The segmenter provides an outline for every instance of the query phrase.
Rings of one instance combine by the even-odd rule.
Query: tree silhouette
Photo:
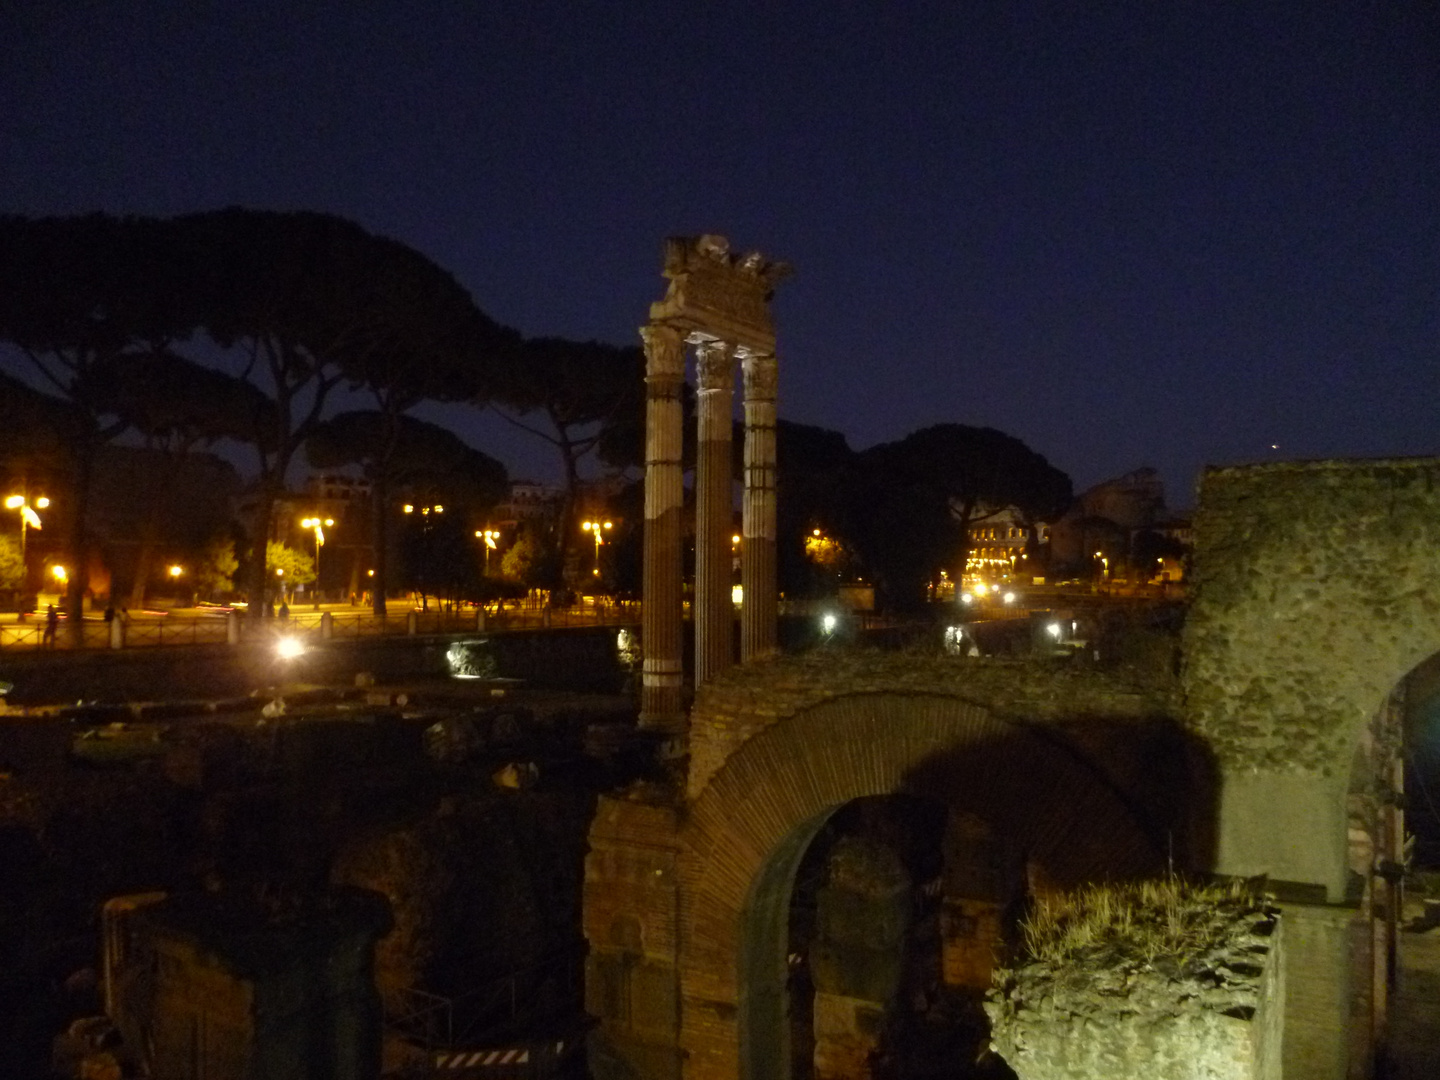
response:
[[[638,419],[643,432],[644,356],[639,346],[616,346],[595,341],[577,342],[559,338],[526,339],[514,363],[505,364],[493,384],[493,398],[500,415],[516,426],[550,443],[559,452],[564,480],[564,495],[556,528],[561,565],[573,576],[578,542],[575,525],[575,509],[579,491],[581,461],[597,449],[608,436],[614,438],[616,428],[633,432]],[[544,419],[543,427],[526,419],[537,413]],[[552,587],[562,584],[553,580],[545,583]]]
[[[189,332],[189,311],[183,306],[186,295],[167,272],[168,231],[158,222],[96,215],[71,218],[0,218],[0,340],[9,344],[26,361],[32,380],[67,406],[63,422],[69,505],[65,507],[67,579],[67,632],[73,643],[80,641],[91,545],[87,515],[96,452],[130,426],[97,391],[98,373],[107,365],[166,352],[171,341]]]
[[[175,219],[181,238],[176,249],[187,253],[200,299],[201,323],[212,338],[229,351],[239,376],[259,388],[269,400],[266,408],[250,417],[248,440],[255,449],[259,481],[251,543],[250,588],[262,596],[267,573],[263,556],[272,510],[296,453],[321,424],[332,392],[343,382],[375,388],[383,415],[394,417],[442,385],[460,397],[485,393],[484,373],[493,360],[496,340],[509,340],[508,334],[482,315],[451,276],[422,255],[393,240],[373,236],[351,221],[317,213],[279,213],[231,209]],[[433,377],[422,370],[433,365]]]
[[[447,430],[405,414],[390,415],[370,410],[342,413],[318,425],[306,444],[306,458],[317,469],[357,464],[371,485],[371,540],[375,573],[376,613],[384,615],[385,609],[379,598],[388,579],[382,575],[388,543],[391,492],[406,490],[416,504],[447,506],[450,516],[445,519],[447,536],[452,522],[461,521],[470,513],[487,511],[508,494],[508,478],[503,464],[472,447]],[[416,566],[413,561],[406,578],[414,583]],[[455,554],[453,544],[442,553],[447,561]],[[417,550],[413,542],[406,550]]]
[[[1071,499],[1071,480],[1018,439],[993,429],[943,423],[913,433],[898,441],[875,446],[859,454],[854,472],[844,488],[844,534],[852,539],[886,599],[901,606],[918,603],[932,574],[945,567],[958,582],[967,558],[971,525],[1011,505],[1032,521],[1046,520],[1062,512]]]

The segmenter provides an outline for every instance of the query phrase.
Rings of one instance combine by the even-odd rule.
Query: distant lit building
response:
[[[1031,551],[1050,542],[1050,527],[1044,524],[1032,525],[1017,507],[1008,506],[985,512],[985,516],[971,525],[968,532],[969,550],[965,572],[967,578],[988,578],[1026,574]]]
[[[371,492],[370,480],[342,473],[319,473],[309,476],[305,483],[305,495],[323,503],[341,503],[346,504],[368,500]]]
[[[495,508],[494,516],[501,524],[513,527],[529,523],[539,523],[558,515],[564,498],[564,490],[557,486],[528,480],[511,481],[509,497]]]
[[[1156,469],[1140,468],[1098,484],[1081,493],[1054,526],[1051,552],[1052,564],[1082,576],[1095,576],[1101,564],[1109,575],[1126,566],[1124,573],[1143,581],[1155,578],[1179,582],[1184,576],[1184,554],[1194,545],[1190,519],[1175,515],[1166,505],[1163,483]],[[1158,546],[1159,537],[1172,543]]]

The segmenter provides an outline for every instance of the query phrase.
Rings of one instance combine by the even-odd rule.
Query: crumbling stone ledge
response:
[[[1041,899],[1024,927],[1027,957],[1014,967],[998,971],[986,1008],[992,1022],[992,1047],[1023,1080],[1112,1080],[1165,1077],[1169,1080],[1277,1080],[1280,1076],[1284,986],[1279,912],[1240,888],[1190,886],[1172,881],[1146,885],[1100,886]]]

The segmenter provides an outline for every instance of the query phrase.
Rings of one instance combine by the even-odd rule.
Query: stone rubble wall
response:
[[[1440,458],[1296,462],[1208,470],[1202,479],[1197,514],[1192,606],[1184,629],[1184,681],[1188,716],[1227,769],[1298,770],[1324,775],[1347,770],[1358,734],[1403,675],[1440,648]]]
[[[1223,942],[1183,968],[1162,958],[1150,966],[1116,962],[1113,955],[1053,967],[1036,961],[1012,973],[986,1006],[992,1021],[992,1047],[1023,1080],[1149,1080],[1281,1080],[1286,978],[1279,916],[1259,921],[1253,914],[1237,920]],[[1268,920],[1269,934],[1256,934],[1250,927]]]

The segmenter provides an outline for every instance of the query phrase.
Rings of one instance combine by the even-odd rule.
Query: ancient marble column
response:
[[[653,730],[675,732],[683,725],[681,694],[682,676],[682,464],[682,426],[681,389],[684,378],[684,342],[677,328],[661,324],[650,324],[640,330],[645,345],[647,394],[643,606],[643,649],[641,727]]]
[[[694,680],[697,687],[732,665],[733,613],[731,594],[732,464],[731,460],[734,371],[733,347],[716,340],[701,340],[697,345],[698,418],[695,604],[696,655]]]
[[[776,357],[749,354],[743,358],[745,430],[743,515],[741,660],[746,661],[770,654],[777,645],[776,508],[775,472],[776,454],[775,432],[777,367]]]

